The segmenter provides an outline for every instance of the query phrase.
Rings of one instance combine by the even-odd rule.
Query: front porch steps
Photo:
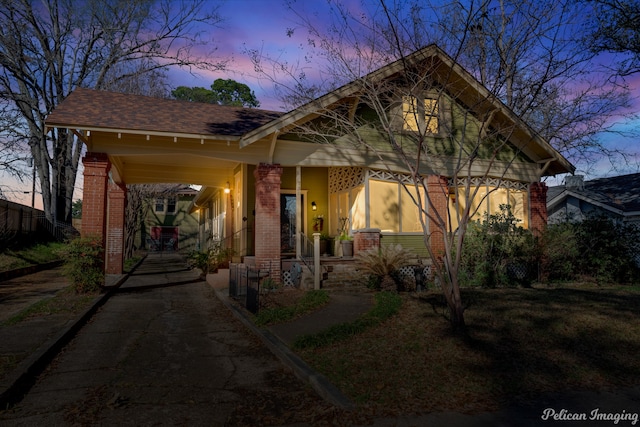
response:
[[[356,260],[353,258],[331,257],[320,257],[321,269],[321,288],[328,290],[362,290],[366,289],[365,284],[366,279],[358,269]]]

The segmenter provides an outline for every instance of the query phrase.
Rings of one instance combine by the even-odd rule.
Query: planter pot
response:
[[[353,241],[349,240],[342,240],[341,243],[342,247],[342,251],[343,257],[353,257]]]
[[[328,249],[327,240],[322,240],[321,238],[320,243],[320,255],[324,255],[326,254]]]

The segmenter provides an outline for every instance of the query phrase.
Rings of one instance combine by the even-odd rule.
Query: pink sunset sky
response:
[[[209,88],[216,78],[229,78],[247,84],[255,93],[261,104],[260,109],[283,110],[282,105],[275,96],[272,82],[258,78],[248,57],[244,52],[248,49],[256,49],[289,62],[296,62],[304,55],[307,42],[307,32],[296,26],[296,19],[286,7],[283,0],[222,0],[219,12],[225,21],[208,35],[212,42],[208,50],[215,46],[215,57],[228,62],[227,71],[217,72],[193,71],[194,75],[186,71],[174,70],[170,72],[170,83],[174,88],[178,86],[199,86]],[[0,176],[7,199],[27,205],[31,204],[31,180],[29,172],[23,184]],[[325,0],[293,0],[296,10],[317,18],[320,25],[329,12]],[[625,173],[634,173],[639,171],[630,169],[623,172],[610,172],[610,166],[604,162],[594,168],[598,173],[586,176],[588,179]],[[630,148],[637,146],[639,141],[619,137],[603,136],[609,145]],[[374,8],[379,7],[378,0],[343,0],[339,4],[346,4],[353,8],[369,7]],[[82,171],[79,172],[74,200],[82,197]],[[629,81],[637,95],[640,95],[640,74]],[[639,121],[626,121],[618,125],[621,129],[638,128]],[[42,207],[40,195],[36,190],[36,207]],[[581,165],[576,165],[579,173],[587,168]],[[289,27],[295,30],[291,36],[286,33]],[[636,101],[636,111],[640,111],[640,103]],[[548,184],[557,185],[558,181]]]

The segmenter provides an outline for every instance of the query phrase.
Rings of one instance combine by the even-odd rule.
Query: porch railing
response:
[[[314,243],[305,233],[301,233],[301,260],[306,267],[307,267],[312,274],[315,270],[314,265]]]

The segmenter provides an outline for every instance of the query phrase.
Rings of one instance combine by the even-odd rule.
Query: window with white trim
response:
[[[433,98],[420,98],[410,95],[408,96],[403,96],[402,105],[403,130],[423,133],[438,134],[440,122],[439,113],[439,104],[437,99]]]

